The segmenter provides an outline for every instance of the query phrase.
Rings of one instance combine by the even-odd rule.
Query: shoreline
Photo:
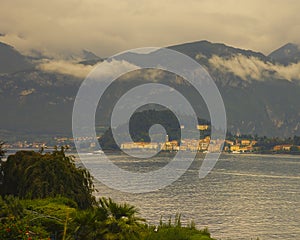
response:
[[[237,153],[221,152],[221,155],[232,156],[273,156],[277,158],[281,157],[298,158],[300,155],[300,153],[284,153],[268,152],[264,153],[260,152],[254,153],[256,152]],[[4,157],[5,160],[9,155],[13,154],[18,151],[38,151],[41,149],[37,148],[8,148],[10,149],[6,149],[6,153]],[[158,152],[155,156],[159,157],[170,156],[175,156],[177,153],[177,151],[160,151],[162,152]],[[109,155],[119,155],[130,156],[128,155],[122,151],[116,150],[106,150],[105,149],[104,154]],[[78,158],[78,154],[76,150],[77,149],[70,149],[65,153],[68,155],[74,155],[76,160]],[[54,148],[48,148],[43,150],[45,153],[54,151]],[[197,151],[196,156],[204,156],[207,154],[203,152],[198,152]],[[98,154],[93,154],[94,150],[88,150],[87,149],[86,154],[91,154],[96,155]]]

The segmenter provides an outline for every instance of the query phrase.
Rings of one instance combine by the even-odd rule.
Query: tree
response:
[[[2,157],[6,156],[5,155],[5,151],[6,152],[3,148],[4,142],[2,141],[0,141],[0,185],[3,181],[3,177],[2,162]]]
[[[3,199],[0,195],[0,240],[23,239],[28,239],[37,240],[43,238],[45,238],[49,235],[43,229],[36,225],[30,225],[28,221],[27,211],[26,210],[21,203],[19,199],[12,196],[5,196]]]
[[[103,214],[104,212],[105,219],[103,222],[103,229],[105,229],[105,239],[118,240],[136,239],[140,239],[141,222],[145,221],[137,216],[138,210],[133,206],[129,205],[125,203],[123,204],[118,204],[111,200],[113,199],[100,198],[98,203],[100,209]]]
[[[293,153],[299,153],[300,152],[300,148],[299,150],[298,146],[293,145],[292,147],[291,145],[290,152]]]
[[[76,215],[75,215],[71,224],[72,225],[70,229],[71,232],[74,232],[75,236],[75,239],[88,239],[86,240],[93,239],[103,239],[104,233],[103,234],[102,223],[104,219],[105,219],[103,213],[102,215],[100,210],[95,207],[84,210],[78,211],[77,210]]]
[[[117,144],[114,139],[111,128],[108,128],[103,135],[99,140],[99,143],[100,145],[103,150],[119,150],[119,148]]]
[[[3,156],[4,156],[6,151],[3,149],[4,142],[2,141],[0,141],[0,162]]]
[[[21,200],[16,197],[10,196],[5,196],[3,199],[0,195],[0,240],[23,239],[33,239],[31,240],[49,239],[49,236],[56,236],[56,239],[62,239],[64,235],[64,228],[66,220],[69,220],[68,215],[74,215],[77,210],[77,204],[73,201],[69,199],[61,197],[53,198],[29,200]],[[74,235],[71,234],[70,237]]]
[[[66,156],[65,154],[64,147],[60,150],[55,150],[51,153],[43,153],[31,151],[20,151],[8,157],[6,162],[2,162],[3,178],[2,185],[0,190],[2,195],[8,195],[10,194],[21,198],[32,199],[58,196],[58,195],[67,197],[75,201],[81,209],[87,208],[91,206],[95,203],[95,199],[92,194],[94,190],[93,180],[90,174],[86,169],[76,167],[72,156]]]
[[[296,136],[296,134],[293,139],[293,144],[296,145],[300,146],[300,136]]]
[[[141,239],[140,235],[143,231],[143,224],[144,220],[135,216],[138,212],[135,207],[127,204],[121,204],[115,203],[112,199],[100,198],[96,206],[92,209],[87,210],[79,212],[74,219],[74,223],[78,226],[77,228],[76,235],[77,239],[88,239],[111,240],[128,240]]]

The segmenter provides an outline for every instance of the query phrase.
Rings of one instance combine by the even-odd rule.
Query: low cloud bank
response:
[[[250,79],[260,80],[264,80],[273,77],[284,79],[289,81],[296,80],[300,80],[300,62],[291,64],[286,66],[278,64],[274,64],[270,62],[265,62],[255,57],[248,57],[238,54],[228,59],[213,55],[209,60],[209,63],[216,68],[223,70],[230,71],[244,80]]]
[[[88,74],[93,68],[93,66],[85,65],[72,62],[70,62],[63,60],[58,60],[50,61],[46,60],[48,61],[44,61],[38,65],[38,69],[39,69],[46,72],[52,72],[69,75],[72,76],[79,78],[85,78]]]
[[[117,75],[121,75],[125,72],[139,69],[139,67],[128,62],[123,60],[121,61],[115,60],[109,61],[111,62],[105,61],[100,63],[99,67],[95,66],[86,65],[80,64],[76,62],[72,62],[64,60],[45,60],[38,64],[37,68],[43,71],[48,72],[58,73],[73,76],[77,78],[86,78],[93,69],[95,75],[101,80],[101,79],[105,80],[111,76]]]

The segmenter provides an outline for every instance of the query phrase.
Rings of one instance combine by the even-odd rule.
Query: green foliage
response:
[[[18,198],[14,198],[13,196],[5,196],[3,199],[0,195],[0,217],[1,221],[10,218],[22,218],[24,215],[24,211],[23,207]]]
[[[172,225],[172,221],[171,217],[168,222],[169,223],[164,223],[161,221],[159,226],[155,228],[151,227],[149,229],[145,237],[143,238],[146,240],[212,240],[212,239],[209,232],[207,228],[203,230],[197,230],[195,226],[194,222],[192,222],[186,227],[182,227],[181,223],[180,216],[178,213],[175,217],[174,223]]]
[[[62,197],[28,200],[30,199],[22,200],[12,196],[5,196],[4,198],[0,197],[0,239],[6,240],[17,239],[27,240],[44,239],[49,239],[50,236],[54,236],[58,239],[93,240],[167,240],[212,240],[207,229],[201,230],[197,230],[193,222],[186,227],[181,225],[180,215],[176,215],[175,219],[173,224],[171,217],[168,223],[161,222],[160,226],[147,226],[144,220],[137,216],[138,212],[136,208],[128,204],[119,204],[110,199],[102,198],[93,206],[85,210],[76,208],[76,203],[69,199]]]
[[[5,150],[3,148],[4,142],[2,141],[0,141],[0,162],[2,158],[5,154]]]
[[[96,206],[91,209],[84,211],[79,211],[74,219],[74,223],[76,227],[76,236],[80,239],[92,239],[115,240],[127,240],[141,239],[141,233],[144,225],[142,225],[143,219],[137,217],[136,214],[138,213],[137,209],[133,206],[126,204],[121,204],[115,203],[112,199],[100,198]]]
[[[3,179],[1,189],[1,195],[12,195],[17,196],[23,199],[34,199],[39,198],[54,197],[59,195],[67,197],[75,201],[80,208],[88,208],[95,202],[93,195],[94,188],[92,178],[87,170],[76,167],[72,156],[66,156],[63,147],[60,151],[56,150],[51,153],[46,153],[44,154],[32,151],[20,151],[15,154],[8,157],[7,161],[2,163]]]
[[[294,136],[293,140],[293,144],[297,146],[300,146],[300,136]]]
[[[160,111],[152,110],[146,110],[148,111],[138,112],[132,115],[129,124],[129,129],[133,140],[137,142],[143,141],[144,142],[150,142],[151,140],[149,136],[149,128],[155,124],[161,124],[165,128],[170,140],[180,140],[180,126],[178,122],[177,117],[169,110]]]
[[[73,232],[76,237],[76,239],[99,239],[103,238],[103,234],[102,225],[103,217],[102,213],[99,209],[93,208],[89,208],[91,209],[81,210],[77,211],[74,217],[69,230],[70,235]]]
[[[30,221],[37,216],[33,214],[25,208],[20,200],[11,196],[5,196],[3,199],[0,195],[0,240],[23,239],[40,239],[49,236],[46,230],[41,227],[40,222],[35,223]]]
[[[277,137],[272,138],[268,138],[265,136],[263,137],[258,137],[257,139],[258,141],[257,146],[261,147],[262,150],[270,150],[276,145],[285,144],[289,143],[289,140],[287,139],[281,139]]]
[[[22,203],[26,211],[28,222],[32,225],[36,226],[40,226],[43,230],[50,234],[55,235],[60,239],[62,238],[64,233],[65,221],[70,221],[71,216],[75,215],[77,209],[77,205],[73,200],[62,197],[57,197],[55,198],[40,199],[30,200],[22,200]]]
[[[141,224],[144,220],[136,216],[138,210],[133,206],[126,204],[118,204],[111,200],[113,199],[100,198],[98,203],[100,208],[105,215],[104,228],[107,231],[106,236],[107,239],[140,239],[140,235],[139,235]]]
[[[24,240],[38,240],[47,238],[49,236],[47,232],[43,231],[41,228],[34,226],[30,226],[25,223],[25,222],[20,220],[18,221],[15,219],[9,219],[7,222],[3,223],[0,227],[0,239],[3,240],[21,239]]]
[[[0,141],[0,185],[3,181],[3,177],[2,162],[2,158],[5,154],[5,150],[3,148],[4,142],[2,141]]]
[[[239,141],[243,139],[253,140],[257,141],[257,144],[255,145],[254,152],[263,153],[269,154],[274,152],[273,148],[277,145],[292,145],[291,149],[289,150],[279,150],[275,152],[277,153],[284,154],[288,153],[289,154],[299,154],[300,152],[299,145],[300,147],[300,136],[294,136],[293,138],[289,137],[287,138],[271,137],[263,136],[263,137],[256,135],[253,136],[248,134],[249,135],[243,134],[238,136],[234,135],[229,132],[227,132],[226,139],[229,140],[236,142],[234,141]],[[230,146],[231,145],[227,143],[223,144],[226,146]]]
[[[143,239],[147,240],[212,240],[209,235],[207,235],[199,230],[195,230],[183,227],[182,228],[176,227],[170,227],[168,228],[162,228],[157,230],[159,231],[155,232],[151,232],[148,236]]]
[[[39,239],[43,239],[47,238],[51,235],[55,235],[61,240],[63,236],[65,219],[75,214],[77,210],[75,202],[69,199],[61,197],[53,198],[29,200],[20,200],[12,196],[5,196],[4,198],[0,197],[0,217],[1,221],[0,228],[0,239]]]
[[[144,225],[145,220],[136,216],[138,212],[135,207],[127,204],[120,204],[116,203],[110,199],[100,198],[97,204],[94,208],[82,211],[78,211],[73,221],[73,226],[76,230],[75,235],[77,239],[82,239],[117,240],[165,240],[212,240],[208,231],[207,228],[203,230],[197,230],[193,222],[186,227],[183,227],[181,223],[181,216],[177,214],[173,223],[170,217],[168,224],[161,222],[159,227]]]

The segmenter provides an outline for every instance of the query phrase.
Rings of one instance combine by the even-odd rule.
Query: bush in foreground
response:
[[[77,208],[77,204],[72,200],[63,197],[29,200],[23,200],[10,196],[4,198],[0,197],[0,240],[22,239],[26,240],[45,239],[104,240],[177,240],[211,240],[208,230],[197,230],[194,226],[182,227],[179,219],[176,224],[161,224],[159,227],[146,225],[144,220],[137,216],[138,212],[136,208],[128,204],[119,204],[110,199],[102,198],[92,207],[84,210]]]
[[[168,222],[169,223],[164,223],[161,221],[159,226],[157,227],[149,227],[149,230],[144,238],[144,240],[174,240],[172,239],[179,240],[212,240],[212,239],[209,232],[207,228],[200,230],[196,229],[194,222],[191,222],[188,226],[184,227],[182,226],[180,216],[179,214],[175,216],[175,219],[173,225],[172,222],[171,217]]]
[[[94,187],[91,175],[86,169],[77,167],[75,164],[72,156],[66,156],[63,148],[60,150],[56,150],[51,153],[43,153],[31,151],[20,151],[12,155],[8,156],[7,161],[1,163],[1,172],[3,173],[2,182],[0,186],[0,192],[2,196],[9,195],[17,196],[22,199],[36,199],[49,197],[64,196],[73,200],[77,203],[80,208],[84,209],[90,207],[94,204],[95,200],[93,195]]]

